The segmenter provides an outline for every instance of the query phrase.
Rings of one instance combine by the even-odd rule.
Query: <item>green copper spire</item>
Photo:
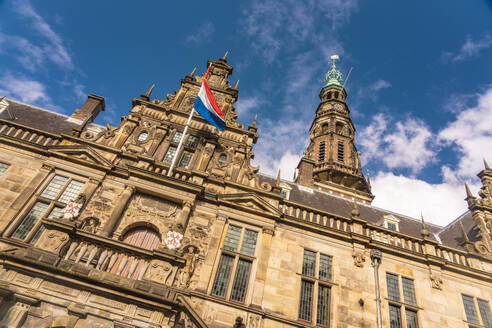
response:
[[[331,57],[332,61],[332,65],[331,70],[326,73],[325,76],[325,82],[326,82],[324,86],[325,87],[332,85],[341,86],[342,78],[342,74],[336,67],[335,61],[339,59],[339,55],[334,55],[332,56]]]

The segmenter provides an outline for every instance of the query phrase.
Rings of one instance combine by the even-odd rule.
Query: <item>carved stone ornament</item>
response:
[[[437,290],[442,290],[443,286],[443,281],[440,275],[436,274],[431,274],[430,277],[431,284],[432,288],[439,289]]]
[[[54,230],[45,230],[42,235],[40,239],[36,245],[37,247],[50,252],[59,253],[62,247],[67,243],[69,238],[67,234],[63,232]]]
[[[181,240],[183,239],[183,235],[181,233],[174,231],[168,231],[167,236],[167,238],[165,240],[165,244],[168,249],[175,250],[180,248],[181,246]]]
[[[259,328],[260,326],[261,317],[258,315],[253,314],[249,314],[248,319],[248,328]]]
[[[187,260],[184,268],[180,270],[179,278],[178,282],[180,287],[189,287],[191,279],[195,271],[198,258],[198,254],[199,252],[196,246],[192,245],[185,247],[183,257]]]
[[[84,204],[86,199],[85,195],[81,194],[75,200],[68,203],[61,211],[64,219],[72,221],[76,219],[79,215],[81,209]]]
[[[365,259],[365,255],[363,251],[354,251],[352,255],[354,261],[354,265],[360,268],[362,268],[364,265]]]
[[[153,260],[151,264],[149,270],[149,272],[147,278],[154,281],[170,286],[171,284],[170,277],[173,271],[173,267],[170,263],[157,260]]]

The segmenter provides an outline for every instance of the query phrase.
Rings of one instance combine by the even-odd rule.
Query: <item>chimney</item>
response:
[[[93,122],[99,113],[105,109],[105,102],[103,97],[93,94],[89,94],[87,100],[79,109],[75,110],[71,117],[72,118],[87,123]]]

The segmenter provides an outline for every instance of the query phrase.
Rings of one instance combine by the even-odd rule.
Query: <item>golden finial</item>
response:
[[[241,80],[237,80],[236,85],[235,83],[234,89],[237,89],[238,87],[239,81]]]
[[[279,168],[276,180],[276,187],[279,187],[280,185],[280,170]]]
[[[256,125],[257,119],[257,115],[256,113],[252,124],[253,127],[257,126]]]
[[[196,65],[192,71],[189,76],[192,77],[194,76],[196,69]]]
[[[227,59],[228,51],[226,51],[226,52],[222,58],[220,59],[226,61]]]
[[[151,93],[153,90],[155,86],[155,84],[153,84],[146,93],[145,95],[146,97],[150,97]]]

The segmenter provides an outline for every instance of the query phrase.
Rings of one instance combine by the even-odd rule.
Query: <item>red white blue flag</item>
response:
[[[203,82],[193,107],[205,120],[216,127],[217,129],[222,130],[226,127],[226,123],[224,119],[224,115],[217,103],[206,80],[210,69],[210,65],[204,78]]]

